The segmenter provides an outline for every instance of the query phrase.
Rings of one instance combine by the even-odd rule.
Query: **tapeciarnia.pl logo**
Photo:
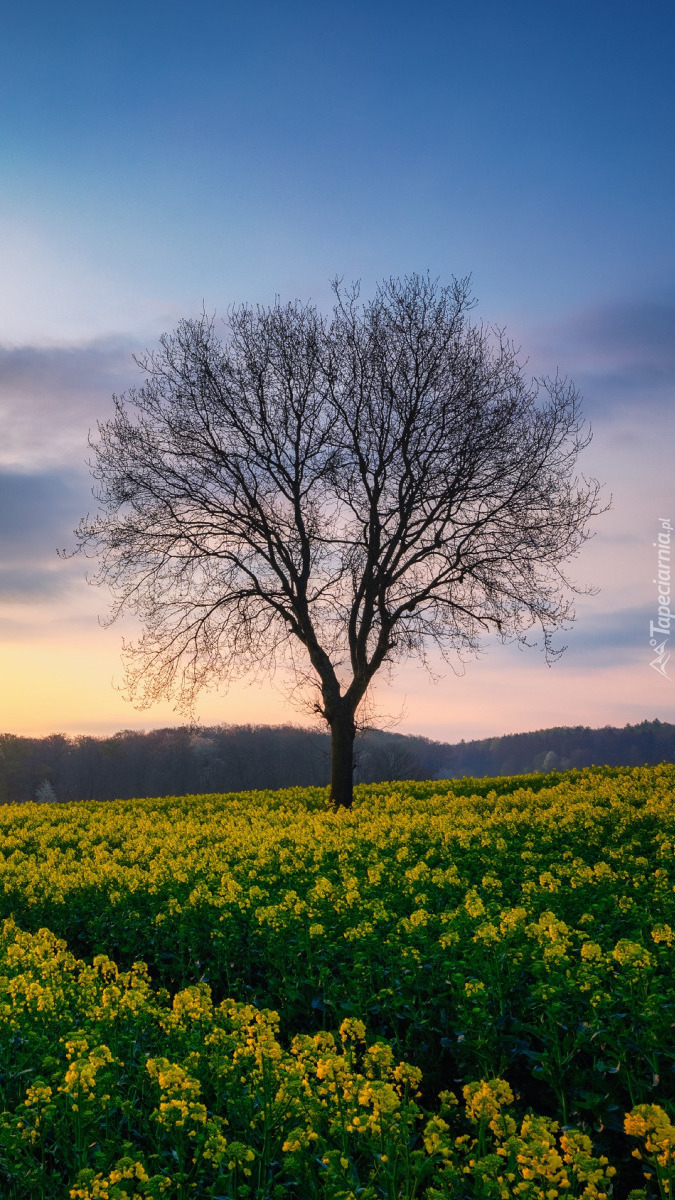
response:
[[[649,665],[666,678],[670,678],[666,670],[670,655],[667,645],[671,631],[671,622],[675,616],[671,611],[671,552],[670,548],[673,529],[669,518],[659,518],[660,527],[657,542],[652,543],[657,550],[657,578],[652,581],[658,586],[658,616],[656,621],[650,620],[650,638],[649,643],[655,655]]]

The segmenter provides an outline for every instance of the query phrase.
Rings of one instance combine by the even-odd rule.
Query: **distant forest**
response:
[[[40,739],[0,734],[0,802],[95,800],[286,787],[328,783],[330,762],[328,734],[290,726],[227,725],[216,727],[177,727],[147,732],[123,731],[106,738],[54,735]],[[368,730],[357,738],[356,779],[361,782],[380,782],[388,780],[493,776],[550,771],[593,765],[640,765],[675,761],[675,725],[653,721],[620,728],[563,727],[453,744],[402,734]]]

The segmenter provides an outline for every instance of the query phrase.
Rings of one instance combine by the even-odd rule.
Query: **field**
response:
[[[323,788],[84,804],[0,807],[0,1089],[0,1196],[9,1200],[124,1200],[131,1197],[197,1197],[201,1200],[398,1200],[456,1198],[669,1197],[675,1172],[675,834],[675,765],[590,769],[556,775],[360,786],[352,812],[331,812]]]

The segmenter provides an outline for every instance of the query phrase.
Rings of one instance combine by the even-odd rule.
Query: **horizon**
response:
[[[328,737],[330,731],[316,726],[294,724],[290,722],[281,724],[224,722],[220,724],[211,725],[183,723],[178,725],[159,726],[147,728],[123,728],[108,734],[70,733],[55,730],[43,735],[26,735],[0,730],[0,737],[25,737],[29,740],[45,740],[55,737],[63,737],[71,741],[89,737],[103,741],[112,738],[138,734],[145,735],[174,731],[189,730],[197,735],[201,732],[206,733],[212,730],[291,730],[314,735],[318,733]],[[492,733],[483,738],[464,739],[454,742],[448,742],[422,734],[417,734],[370,726],[357,730],[357,737],[369,734],[383,734],[394,737],[417,738],[436,744],[452,747],[484,741],[499,741],[509,738],[535,736],[552,733],[581,731],[595,733],[610,731],[618,733],[648,726],[662,726],[675,728],[675,723],[665,722],[658,718],[646,719],[640,722],[628,723],[624,726],[605,725],[601,726],[574,725],[552,726],[501,734]]]
[[[541,651],[490,641],[459,677],[432,655],[436,684],[412,658],[376,683],[371,716],[403,733],[454,743],[562,727],[614,728],[656,719],[675,724],[675,657],[668,661],[670,624],[662,625],[664,652],[650,635],[658,615],[656,542],[675,515],[670,419],[675,394],[675,278],[672,42],[675,10],[663,0],[646,12],[623,0],[541,7],[532,0],[464,7],[425,0],[413,12],[395,2],[384,19],[374,0],[322,9],[294,0],[282,10],[265,0],[253,10],[202,0],[187,15],[182,5],[121,1],[113,14],[70,0],[59,9],[40,1],[6,15],[0,51],[0,134],[6,166],[0,194],[5,267],[0,296],[0,727],[19,736],[92,735],[184,725],[168,701],[140,713],[119,692],[121,638],[135,635],[129,620],[102,629],[107,597],[86,586],[83,561],[57,559],[56,548],[72,547],[74,525],[94,505],[86,466],[88,431],[110,414],[111,396],[143,380],[131,357],[201,309],[224,316],[230,304],[297,298],[327,307],[332,276],[361,280],[367,297],[380,278],[427,270],[444,281],[471,274],[479,321],[505,327],[534,375],[559,371],[579,385],[595,437],[578,462],[581,473],[599,478],[614,502],[569,570],[582,587],[600,589],[578,598],[576,623],[556,641],[569,649],[549,668]],[[198,706],[199,723],[303,724],[277,679],[206,694]]]

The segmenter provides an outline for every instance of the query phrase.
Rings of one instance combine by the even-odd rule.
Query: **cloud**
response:
[[[560,665],[577,670],[589,664],[608,667],[628,665],[647,655],[649,650],[648,638],[649,614],[645,606],[630,606],[608,612],[581,612],[574,626],[569,632],[559,635],[568,648],[560,660]]]
[[[582,367],[595,387],[599,386],[602,395],[613,394],[620,401],[641,399],[658,403],[671,398],[675,392],[675,304],[648,300],[641,303],[625,303],[605,307],[582,315],[570,331],[580,354]]]
[[[576,619],[570,629],[557,631],[553,639],[554,649],[566,648],[552,666],[554,681],[560,671],[577,673],[582,671],[631,666],[642,660],[649,661],[649,605],[632,605],[606,612],[579,608]],[[489,645],[490,657],[502,658],[504,668],[521,670],[526,665],[534,665],[542,649],[540,637],[534,646],[522,647],[515,643],[508,643],[504,649]],[[533,643],[537,633],[533,630],[529,638]]]
[[[593,310],[580,316],[572,327],[576,333],[579,343],[600,360],[604,358],[609,362],[638,370],[647,370],[655,376],[672,380],[675,376],[675,302],[647,300],[641,302],[626,302]]]
[[[33,561],[45,554],[54,555],[57,546],[62,546],[72,539],[72,529],[87,506],[92,506],[88,479],[84,471],[78,473],[62,471],[24,472],[0,468],[0,561],[13,563]]]
[[[60,595],[67,589],[69,582],[67,571],[59,571],[57,567],[53,568],[23,567],[8,567],[0,566],[0,601],[7,603],[14,603],[28,600],[33,601],[51,600]]]
[[[101,633],[100,625],[94,613],[56,616],[52,616],[52,612],[59,611],[55,605],[29,611],[26,607],[22,616],[0,614],[0,644],[17,643],[45,643],[53,647],[76,646],[80,651],[87,638],[93,634],[98,639]],[[22,597],[23,602],[39,600],[39,596],[35,593],[28,597]]]
[[[78,346],[0,346],[0,461],[8,465],[28,467],[70,461],[82,462],[87,457],[87,438],[89,429],[109,414],[112,392],[121,392],[142,377],[132,357],[141,347],[130,339],[101,339]]]
[[[559,323],[534,337],[535,349],[530,365],[536,374],[541,361],[549,372],[551,362],[559,362],[584,394],[586,409],[595,408],[605,413],[610,408],[625,408],[638,402],[660,408],[675,397],[675,298],[666,297],[629,299],[597,305],[580,310]]]
[[[73,543],[73,530],[81,515],[92,505],[87,476],[63,471],[19,472],[0,468],[0,601],[7,604],[53,600],[67,590],[74,576],[83,574],[82,564],[57,559],[56,549],[60,547],[71,547]]]

